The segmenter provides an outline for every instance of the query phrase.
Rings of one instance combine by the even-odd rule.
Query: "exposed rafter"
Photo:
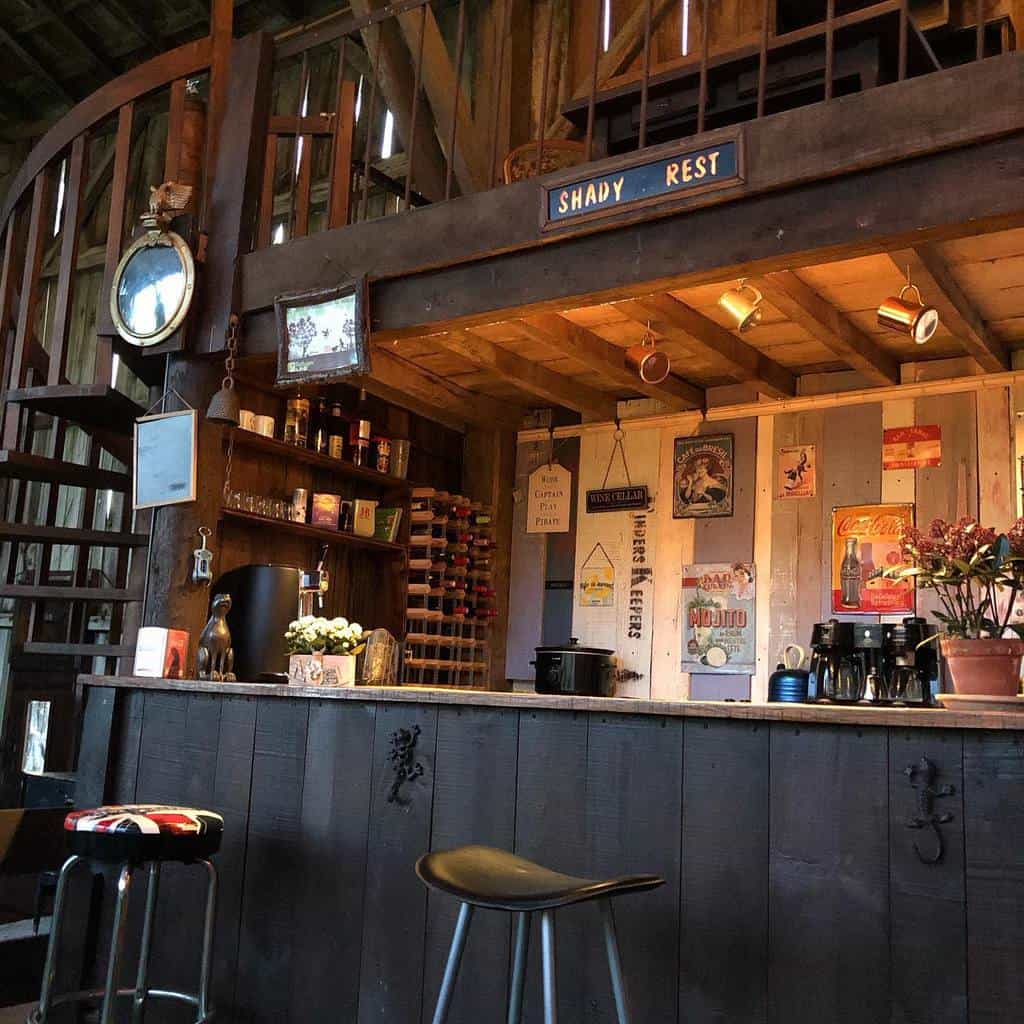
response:
[[[528,336],[563,352],[632,393],[641,393],[662,402],[669,410],[680,411],[705,407],[705,393],[702,389],[672,375],[659,384],[647,384],[625,363],[625,350],[594,333],[557,314],[541,314],[517,321],[521,328]]]
[[[695,349],[737,380],[749,383],[765,394],[775,397],[787,397],[795,394],[796,382],[794,374],[698,311],[668,294],[659,294],[616,303],[616,308],[635,321],[649,324],[654,332],[667,338],[676,338],[688,348]]]
[[[601,420],[615,419],[617,402],[614,397],[566,377],[499,346],[471,331],[455,330],[429,339],[474,365],[497,374],[522,390],[541,399],[547,404],[559,405]]]
[[[816,292],[792,271],[781,271],[753,279],[749,282],[764,293],[765,298],[791,320],[799,325],[852,368],[858,370],[875,383],[890,384],[899,383],[899,362],[826,300]]]
[[[995,335],[956,281],[941,254],[933,245],[924,244],[916,247],[891,253],[890,257],[901,273],[906,273],[909,266],[912,281],[921,291],[925,302],[937,309],[942,324],[961,340],[967,350],[985,370],[997,373],[1010,368],[1009,356],[1004,345]]]
[[[71,106],[75,104],[76,100],[63,84],[39,61],[6,29],[0,26],[0,43],[8,49],[38,78],[47,84],[58,96],[61,100]]]
[[[104,77],[111,78],[120,73],[123,68],[115,68],[107,57],[102,52],[97,42],[88,27],[84,25],[75,13],[62,12],[49,0],[33,0],[35,5],[51,22],[60,25],[63,29],[75,42],[79,50]]]

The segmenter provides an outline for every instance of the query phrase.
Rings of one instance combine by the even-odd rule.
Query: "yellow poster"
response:
[[[580,569],[579,592],[579,603],[581,607],[610,607],[615,605],[615,569],[603,546],[598,542]]]

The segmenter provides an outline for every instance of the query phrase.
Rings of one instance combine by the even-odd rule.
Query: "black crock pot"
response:
[[[579,646],[577,638],[571,638],[567,644],[540,647],[536,648],[535,672],[537,693],[582,696],[613,696],[615,687],[613,651]]]

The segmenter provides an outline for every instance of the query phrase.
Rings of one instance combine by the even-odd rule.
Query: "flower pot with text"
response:
[[[1013,697],[1019,693],[1021,665],[1024,658],[1024,641],[1017,639],[967,639],[952,637],[946,637],[939,641],[955,694],[963,694]]]
[[[313,653],[315,654],[290,654],[289,659],[288,679],[289,685],[304,686],[319,686],[324,685],[324,655]]]
[[[346,687],[355,685],[356,677],[356,663],[357,659],[355,655],[333,655],[325,654],[322,659],[323,669],[322,685],[328,687]]]

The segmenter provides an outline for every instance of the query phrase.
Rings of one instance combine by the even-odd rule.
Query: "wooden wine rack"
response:
[[[403,666],[403,682],[408,685],[427,685],[487,689],[490,682],[490,652],[488,636],[493,617],[478,617],[481,612],[495,608],[495,593],[490,585],[494,553],[493,509],[469,499],[430,488],[417,488],[412,491],[410,520],[408,601]]]

